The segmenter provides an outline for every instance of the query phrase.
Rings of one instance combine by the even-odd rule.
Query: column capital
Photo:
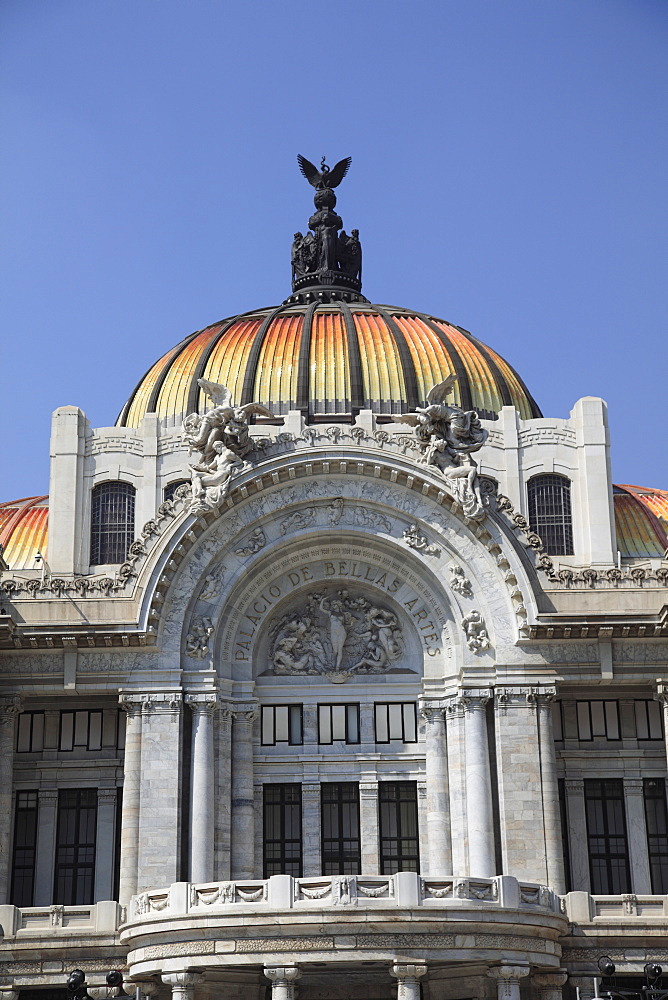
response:
[[[143,695],[142,702],[142,710],[144,714],[179,714],[183,700],[183,696],[180,690],[171,692],[152,692]]]
[[[294,965],[290,966],[264,966],[264,975],[274,983],[278,983],[282,982],[289,983],[293,982],[299,979],[302,975],[298,966]]]
[[[252,724],[259,716],[259,707],[257,703],[252,703],[248,704],[229,704],[230,712],[235,725]]]
[[[446,705],[439,701],[424,701],[419,703],[419,710],[420,716],[424,719],[427,724],[437,724],[445,720]]]
[[[116,786],[108,787],[98,786],[97,791],[98,804],[101,800],[110,802],[115,802],[117,797],[117,790]]]
[[[42,788],[38,790],[38,799],[40,804],[50,801],[57,802],[59,795],[58,789],[46,788]]]
[[[185,989],[191,989],[205,980],[205,973],[186,971],[176,971],[178,972],[165,973],[161,975],[162,981],[166,984],[175,987]]]
[[[187,704],[194,714],[207,714],[212,716],[217,706],[217,696],[216,692],[210,691],[205,692],[193,693],[187,693],[184,698],[185,705]]]
[[[566,792],[572,792],[583,793],[584,789],[584,778],[578,777],[566,777],[564,785]]]
[[[461,689],[457,697],[457,702],[465,712],[484,711],[488,702],[492,696],[492,691],[488,688],[480,689]]]
[[[528,976],[530,972],[530,967],[521,965],[502,965],[487,969],[487,975],[491,978],[498,980],[503,980],[508,982],[513,980],[517,981],[522,978]]]
[[[664,707],[668,706],[668,685],[659,679],[657,679],[657,689],[654,695],[654,699],[662,703]]]
[[[399,979],[417,979],[425,975],[427,971],[427,964],[413,964],[393,963],[390,969],[390,975]]]
[[[15,696],[3,697],[0,701],[0,727],[13,725],[15,719],[21,712],[23,708],[23,700],[19,695]]]
[[[625,794],[632,794],[643,795],[644,791],[644,780],[641,778],[635,778],[623,777],[623,787]]]

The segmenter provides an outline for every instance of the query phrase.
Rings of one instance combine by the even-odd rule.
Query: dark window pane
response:
[[[652,892],[661,895],[668,893],[668,824],[665,783],[665,779],[644,779],[644,795]]]
[[[573,555],[573,540],[570,489],[570,481],[562,476],[550,474],[533,477],[528,484],[528,501],[529,521],[531,529],[541,537],[546,552],[551,555]]]
[[[287,874],[297,878],[302,875],[301,858],[302,853],[301,840],[301,786],[297,783],[292,784],[265,784],[263,788],[264,805],[263,810],[264,872],[265,879],[275,874]]]
[[[418,819],[417,808],[417,786],[415,782],[379,782],[379,795],[381,874],[393,874],[399,871],[419,871]]]
[[[358,874],[361,866],[359,820],[359,793],[357,783],[322,783],[321,788],[322,856],[323,875],[342,874]]]
[[[593,894],[618,894],[630,891],[630,877],[624,806],[623,783],[618,779],[591,779],[584,782],[591,878]]]
[[[29,792],[21,791],[16,794],[16,809],[14,831],[14,848],[11,901],[16,906],[33,906],[33,897],[37,833],[38,801],[37,792]]]
[[[97,810],[97,789],[69,789],[59,791],[54,897],[56,903],[67,905],[89,904],[93,902],[93,891]]]
[[[116,481],[99,484],[93,489],[92,498],[91,531],[91,552],[90,561],[92,565],[122,563],[127,558],[128,550],[134,536],[135,490],[130,484]]]

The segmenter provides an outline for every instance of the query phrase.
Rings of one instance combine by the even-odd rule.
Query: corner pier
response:
[[[302,966],[314,962],[338,965],[352,962],[404,962],[451,967],[467,964],[495,965],[501,962],[528,966],[548,973],[560,969],[561,951],[559,940],[568,928],[560,897],[547,887],[502,875],[494,878],[422,877],[415,873],[404,872],[389,876],[343,876],[300,878],[277,874],[266,880],[241,880],[200,884],[180,883],[132,897],[127,922],[121,929],[121,944],[128,949],[127,963],[130,977],[141,979],[185,968],[212,976],[233,968],[255,966],[282,967],[288,954]]]

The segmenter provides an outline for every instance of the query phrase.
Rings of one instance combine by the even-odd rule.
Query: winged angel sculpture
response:
[[[202,415],[195,413],[188,414],[183,423],[183,432],[189,447],[189,454],[199,451],[200,461],[190,465],[192,485],[191,512],[199,512],[216,505],[227,495],[232,478],[241,472],[245,464],[244,460],[253,447],[248,421],[249,416],[256,414],[267,417],[273,417],[272,412],[260,403],[251,403],[240,406],[234,406],[231,393],[228,387],[200,378],[198,384],[214,405]]]
[[[423,452],[420,462],[437,467],[446,479],[449,490],[468,518],[478,521],[484,514],[477,474],[477,464],[470,455],[481,448],[489,433],[482,427],[477,413],[473,410],[465,411],[461,407],[444,402],[453,390],[457,375],[451,375],[428,392],[426,407],[416,407],[416,412],[399,415],[396,420],[413,426]]]

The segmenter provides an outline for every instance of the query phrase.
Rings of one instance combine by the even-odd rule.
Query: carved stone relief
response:
[[[263,548],[266,544],[267,539],[263,529],[258,527],[250,535],[245,545],[234,550],[237,556],[247,556],[255,554]]]
[[[468,615],[463,618],[461,623],[469,650],[476,653],[481,652],[489,648],[490,644],[489,636],[486,629],[484,620],[480,613],[476,610],[472,610]]]
[[[186,636],[186,655],[192,658],[202,659],[209,654],[209,640],[215,631],[210,617],[202,616],[193,620],[190,633]]]
[[[332,679],[345,679],[354,673],[378,673],[387,671],[399,660],[404,649],[403,631],[396,614],[386,607],[373,604],[357,590],[337,589],[330,587],[312,594],[301,604],[269,623],[269,643],[270,671],[279,674],[326,674]]]
[[[450,575],[449,585],[452,590],[464,596],[472,596],[472,586],[470,581],[465,575],[462,567],[457,564],[451,564],[449,569]]]
[[[427,555],[439,556],[441,550],[435,544],[430,544],[426,536],[420,530],[417,524],[413,523],[408,528],[403,530],[403,538],[409,547]]]

